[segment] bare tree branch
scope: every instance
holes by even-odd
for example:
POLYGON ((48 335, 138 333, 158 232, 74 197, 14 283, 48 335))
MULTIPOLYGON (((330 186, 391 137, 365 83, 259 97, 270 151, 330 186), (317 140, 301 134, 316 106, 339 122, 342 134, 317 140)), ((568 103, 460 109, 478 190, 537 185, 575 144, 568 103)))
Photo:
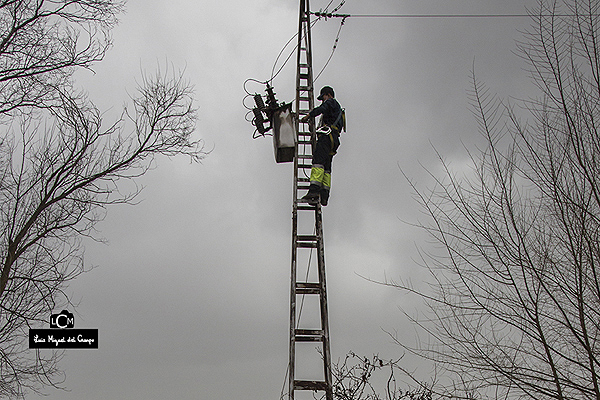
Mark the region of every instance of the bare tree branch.
POLYGON ((79 68, 90 68, 103 58, 111 43, 109 34, 125 2, 113 0, 3 0, 0 5, 0 397, 22 398, 28 390, 39 391, 46 386, 59 386, 64 378, 58 365, 62 355, 58 352, 41 353, 27 348, 29 328, 45 323, 51 312, 71 304, 64 290, 68 282, 84 272, 82 237, 94 237, 94 225, 102 219, 108 206, 118 203, 132 203, 139 190, 122 194, 118 187, 124 180, 133 182, 148 171, 156 155, 188 155, 192 161, 200 161, 206 154, 201 141, 193 140, 197 112, 193 104, 193 89, 180 72, 144 74, 129 108, 115 122, 105 123, 101 113, 85 95, 74 88, 71 75, 79 68))
MULTIPOLYGON (((474 389, 478 396, 494 398, 567 399, 600 399, 600 341, 600 284, 598 270, 600 254, 600 139, 597 126, 600 115, 599 21, 600 3, 593 0, 542 1, 532 16, 532 26, 518 46, 520 53, 530 66, 530 76, 541 92, 539 99, 522 102, 529 119, 524 124, 513 107, 495 98, 473 75, 471 99, 475 116, 488 147, 470 159, 475 167, 471 176, 458 177, 440 156, 445 172, 444 178, 436 178, 436 187, 427 192, 412 186, 432 223, 422 225, 444 249, 444 254, 424 254, 433 278, 433 293, 419 293, 430 306, 428 320, 415 320, 433 340, 432 346, 416 348, 404 347, 438 363, 455 376, 461 385, 474 389)), ((416 294, 420 291, 399 283, 387 283, 416 294)))

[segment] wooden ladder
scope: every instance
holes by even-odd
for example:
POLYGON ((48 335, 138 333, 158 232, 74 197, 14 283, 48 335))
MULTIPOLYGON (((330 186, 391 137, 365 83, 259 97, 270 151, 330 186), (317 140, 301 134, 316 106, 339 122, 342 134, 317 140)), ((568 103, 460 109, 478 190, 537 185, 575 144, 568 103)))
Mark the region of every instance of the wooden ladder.
POLYGON ((300 0, 297 60, 296 91, 296 122, 297 142, 294 163, 294 185, 291 270, 289 368, 289 400, 295 400, 296 391, 312 391, 310 399, 315 392, 324 392, 325 400, 333 400, 326 282, 321 204, 311 204, 301 198, 309 189, 312 153, 316 138, 314 123, 302 123, 298 121, 314 107, 314 96, 310 25, 309 0, 300 0), (302 313, 309 314, 312 318, 308 323, 313 326, 303 326, 302 313), (322 372, 315 379, 315 365, 322 363, 322 372), (313 376, 300 380, 296 375, 306 372, 313 376), (306 366, 302 371, 297 364, 305 362, 306 366), (318 351, 310 343, 321 345, 318 351), (307 348, 297 344, 309 342, 307 348), (316 270, 310 266, 316 262, 316 270), (318 302, 310 300, 318 297, 318 302))

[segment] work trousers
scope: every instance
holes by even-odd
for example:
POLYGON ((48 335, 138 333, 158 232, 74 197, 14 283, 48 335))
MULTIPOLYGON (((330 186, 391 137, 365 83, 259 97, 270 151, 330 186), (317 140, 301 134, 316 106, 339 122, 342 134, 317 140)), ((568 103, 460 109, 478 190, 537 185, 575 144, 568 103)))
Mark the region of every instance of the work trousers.
POLYGON ((339 135, 333 128, 329 134, 322 134, 318 136, 316 145, 313 152, 312 165, 311 171, 309 193, 319 193, 322 200, 328 201, 331 185, 331 181, 332 159, 340 144, 339 135))

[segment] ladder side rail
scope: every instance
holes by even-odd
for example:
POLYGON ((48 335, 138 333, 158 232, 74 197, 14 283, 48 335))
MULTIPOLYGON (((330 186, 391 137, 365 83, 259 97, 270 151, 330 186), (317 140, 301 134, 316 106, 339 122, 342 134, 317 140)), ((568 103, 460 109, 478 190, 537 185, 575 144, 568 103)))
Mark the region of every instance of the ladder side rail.
POLYGON ((325 268, 321 205, 309 205, 299 200, 299 191, 307 190, 309 181, 307 174, 311 167, 312 154, 316 143, 316 127, 314 122, 301 123, 300 118, 314 108, 314 88, 312 62, 312 51, 309 0, 300 0, 296 82, 296 127, 297 137, 294 162, 294 196, 292 216, 292 249, 291 272, 290 311, 289 396, 289 400, 294 400, 296 390, 312 390, 324 391, 326 400, 333 400, 330 347, 325 277, 325 268), (324 381, 315 381, 297 380, 295 376, 296 343, 303 341, 323 342, 323 351, 324 381), (297 295, 319 295, 320 329, 298 329, 297 295), (298 282, 298 253, 300 248, 316 248, 317 256, 318 282, 298 282), (299 211, 303 212, 307 211, 314 212, 314 235, 303 234, 299 235, 298 228, 299 211))
MULTIPOLYGON (((314 107, 314 85, 312 65, 312 45, 311 34, 310 17, 310 13, 309 0, 305 0, 306 6, 306 41, 306 53, 307 63, 309 66, 309 71, 308 71, 310 86, 309 106, 309 110, 312 110, 314 107)), ((309 124, 311 135, 311 139, 313 146, 313 150, 316 143, 316 129, 315 124, 311 121, 309 124)))
POLYGON ((296 292, 297 270, 297 241, 298 197, 298 172, 300 137, 300 94, 299 90, 300 82, 300 70, 303 16, 306 12, 305 4, 304 0, 300 0, 297 60, 296 89, 296 100, 295 98, 297 118, 295 122, 296 126, 297 138, 295 147, 294 168, 294 197, 292 215, 292 248, 291 271, 290 303, 289 338, 288 391, 289 400, 294 400, 295 380, 295 346, 296 312, 296 292))
MULTIPOLYGON (((315 229, 317 237, 317 256, 318 276, 321 289, 320 298, 321 324, 323 346, 324 373, 326 400, 333 400, 330 347, 329 338, 328 310, 327 301, 326 281, 322 219, 321 207, 318 203, 315 209, 315 229)), ((305 0, 306 6, 306 55, 308 67, 310 93, 309 98, 309 108, 311 111, 314 107, 314 85, 312 65, 312 41, 310 23, 309 0, 305 0)), ((316 127, 314 122, 310 121, 309 125, 311 134, 311 138, 313 153, 316 143, 316 127)))
POLYGON ((317 253, 318 276, 321 289, 320 302, 321 324, 321 329, 323 333, 323 341, 324 375, 326 386, 326 400, 333 400, 332 385, 331 357, 328 316, 327 292, 326 285, 326 274, 324 252, 324 240, 321 209, 320 208, 315 211, 315 218, 317 237, 317 253))

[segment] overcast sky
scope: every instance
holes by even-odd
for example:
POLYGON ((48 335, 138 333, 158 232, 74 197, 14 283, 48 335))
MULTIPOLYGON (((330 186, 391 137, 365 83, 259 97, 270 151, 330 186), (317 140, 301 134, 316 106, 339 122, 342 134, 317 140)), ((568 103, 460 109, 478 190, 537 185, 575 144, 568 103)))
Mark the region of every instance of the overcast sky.
MULTIPOLYGON (((152 72, 159 66, 183 70, 195 88, 199 117, 196 135, 213 152, 199 165, 184 158, 158 159, 155 168, 140 180, 145 187, 138 206, 115 206, 97 227, 108 245, 86 242, 86 265, 95 268, 70 285, 68 289, 76 303, 75 327, 99 329, 99 350, 68 350, 63 361, 68 392, 49 390, 47 400, 144 399, 278 399, 285 377, 288 355, 289 284, 293 164, 275 164, 271 139, 252 140, 253 128, 245 119, 243 82, 247 79, 269 80, 276 56, 298 27, 298 0, 131 0, 114 33, 114 46, 95 72, 78 73, 78 84, 89 92, 109 121, 133 92, 142 71, 152 72)), ((425 275, 417 260, 417 249, 431 246, 423 232, 407 223, 416 221, 420 212, 401 170, 423 189, 432 183, 424 170, 440 171, 434 148, 459 172, 469 166, 466 148, 473 149, 481 141, 467 101, 471 71, 500 97, 532 95, 524 63, 514 52, 522 31, 530 25, 527 18, 461 19, 399 19, 349 18, 343 27, 337 50, 315 86, 331 85, 347 114, 348 128, 334 161, 331 198, 323 213, 332 353, 334 361, 351 350, 364 355, 378 354, 383 358, 398 358, 402 353, 385 332, 397 331, 400 339, 412 344, 418 337, 403 312, 417 313, 422 305, 414 298, 366 280, 403 279, 419 284, 425 275)), ((351 14, 522 14, 537 0, 347 0, 340 12, 351 14)), ((315 72, 320 70, 330 53, 341 20, 331 19, 317 23, 312 31, 315 72)), ((292 101, 295 94, 295 61, 293 57, 273 83, 279 100, 292 101)), ((324 8, 329 0, 312 0, 311 10, 324 8)), ((247 90, 263 93, 265 87, 249 82, 247 90)), ((429 371, 421 367, 418 372, 426 379, 429 371)))

